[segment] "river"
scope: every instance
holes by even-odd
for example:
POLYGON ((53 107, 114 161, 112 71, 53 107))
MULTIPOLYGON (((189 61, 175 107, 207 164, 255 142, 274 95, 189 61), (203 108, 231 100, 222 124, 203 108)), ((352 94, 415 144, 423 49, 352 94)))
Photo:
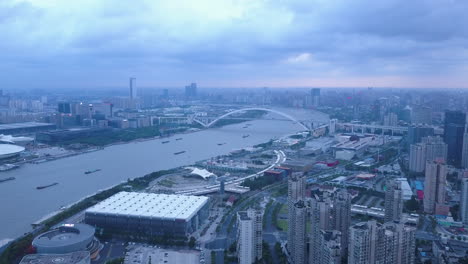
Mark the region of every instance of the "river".
MULTIPOLYGON (((26 164, 18 169, 2 173, 0 178, 16 177, 16 180, 0 183, 0 245, 8 240, 15 238, 31 230, 31 223, 35 222, 45 216, 56 211, 61 207, 75 202, 87 196, 131 178, 139 177, 152 172, 192 164, 197 161, 220 155, 226 154, 233 150, 265 142, 271 139, 302 130, 301 126, 292 122, 275 120, 256 120, 247 122, 253 125, 243 129, 244 124, 238 124, 204 130, 192 133, 176 135, 170 138, 159 139, 109 146, 102 150, 52 161, 39 164, 26 164), (36 186, 52 184, 56 182, 58 185, 37 191, 36 186), (83 174, 86 170, 102 169, 101 171, 89 174, 83 174), (179 156, 172 153, 179 151, 187 151, 179 156), (160 142, 167 140, 171 141, 165 145, 160 142), (249 134, 249 137, 243 138, 243 134, 249 134), (177 142, 174 138, 184 138, 177 142), (226 141, 226 145, 217 145, 226 141)), ((322 120, 327 119, 323 114, 314 112, 308 114, 322 120)), ((305 113, 295 111, 298 116, 305 113)))

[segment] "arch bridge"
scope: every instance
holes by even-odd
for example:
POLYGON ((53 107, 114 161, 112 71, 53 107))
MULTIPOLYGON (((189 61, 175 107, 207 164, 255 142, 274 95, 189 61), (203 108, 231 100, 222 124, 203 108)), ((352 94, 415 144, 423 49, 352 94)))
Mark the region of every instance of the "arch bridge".
POLYGON ((218 117, 210 122, 206 123, 196 118, 193 118, 192 121, 196 122, 206 128, 210 127, 220 120, 235 114, 247 111, 265 111, 277 114, 282 116, 296 123, 301 126, 306 130, 309 131, 310 129, 304 124, 295 118, 290 115, 283 112, 272 109, 259 107, 250 107, 248 108, 244 108, 232 111, 228 113, 222 115, 218 117))

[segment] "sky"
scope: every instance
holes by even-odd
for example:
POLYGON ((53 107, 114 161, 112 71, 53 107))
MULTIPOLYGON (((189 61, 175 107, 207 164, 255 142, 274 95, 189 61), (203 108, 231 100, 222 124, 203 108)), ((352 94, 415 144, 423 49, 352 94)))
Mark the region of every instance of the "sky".
POLYGON ((468 0, 211 0, 0 0, 0 67, 1 89, 28 88, 90 88, 126 86, 130 76, 136 77, 139 86, 158 87, 182 87, 189 82, 197 82, 200 87, 396 87, 423 88, 468 88, 468 0))

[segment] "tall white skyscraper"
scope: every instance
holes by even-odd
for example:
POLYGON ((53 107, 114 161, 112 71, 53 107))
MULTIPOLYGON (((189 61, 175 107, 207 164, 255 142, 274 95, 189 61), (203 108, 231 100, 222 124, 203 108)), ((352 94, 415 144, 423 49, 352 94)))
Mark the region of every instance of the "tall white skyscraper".
POLYGON ((468 133, 465 129, 465 132, 463 138, 462 156, 462 167, 464 168, 468 168, 468 133))
POLYGON ((131 100, 132 98, 132 100, 137 98, 137 91, 136 82, 136 78, 132 77, 129 80, 130 97, 131 100))
POLYGON ((465 171, 464 174, 465 174, 463 178, 462 179, 462 185, 460 201, 460 207, 461 221, 466 225, 468 225, 468 175, 468 171, 465 171))
POLYGON ((237 222, 238 226, 237 233, 237 246, 238 260, 240 264, 252 264, 257 260, 261 259, 262 255, 262 212, 257 210, 250 209, 246 211, 241 211, 237 213, 237 222))

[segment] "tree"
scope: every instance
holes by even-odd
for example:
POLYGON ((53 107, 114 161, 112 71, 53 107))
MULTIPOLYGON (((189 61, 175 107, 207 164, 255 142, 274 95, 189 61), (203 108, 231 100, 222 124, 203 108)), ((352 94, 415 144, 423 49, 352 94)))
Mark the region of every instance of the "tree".
POLYGON ((406 201, 405 205, 406 209, 407 210, 411 212, 418 211, 420 208, 419 202, 416 200, 414 196, 410 199, 411 200, 406 201))
POLYGON ((190 237, 189 243, 188 244, 190 248, 194 248, 196 244, 196 239, 194 237, 190 237))
POLYGON ((230 245, 229 250, 229 252, 232 253, 236 252, 237 247, 237 243, 235 242, 234 242, 230 245))

